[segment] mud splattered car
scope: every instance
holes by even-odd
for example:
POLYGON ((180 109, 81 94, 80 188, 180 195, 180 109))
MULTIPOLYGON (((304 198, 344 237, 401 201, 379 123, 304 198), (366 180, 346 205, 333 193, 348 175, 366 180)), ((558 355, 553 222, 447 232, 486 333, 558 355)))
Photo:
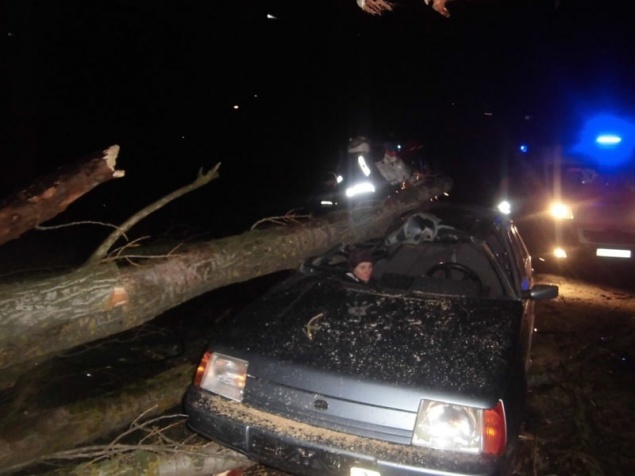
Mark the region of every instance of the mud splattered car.
POLYGON ((369 251, 374 259, 374 284, 358 283, 348 276, 347 246, 339 246, 321 256, 307 260, 298 270, 238 315, 210 344, 184 400, 189 426, 195 431, 239 451, 260 462, 298 475, 466 475, 503 474, 507 473, 522 419, 534 315, 534 300, 554 298, 559 293, 556 286, 534 284, 530 256, 513 222, 491 210, 438 203, 403 216, 383 238, 356 245, 369 251))

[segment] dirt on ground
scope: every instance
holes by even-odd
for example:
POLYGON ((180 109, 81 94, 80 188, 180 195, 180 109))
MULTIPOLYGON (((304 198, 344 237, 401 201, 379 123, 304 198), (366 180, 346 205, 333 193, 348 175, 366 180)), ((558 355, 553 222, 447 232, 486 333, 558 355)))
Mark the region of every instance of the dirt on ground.
POLYGON ((559 299, 537 303, 528 399, 525 415, 525 428, 521 436, 516 475, 630 475, 635 465, 635 456, 631 450, 635 445, 635 397, 635 294, 631 292, 554 275, 540 275, 538 280, 559 285, 560 295, 559 299))

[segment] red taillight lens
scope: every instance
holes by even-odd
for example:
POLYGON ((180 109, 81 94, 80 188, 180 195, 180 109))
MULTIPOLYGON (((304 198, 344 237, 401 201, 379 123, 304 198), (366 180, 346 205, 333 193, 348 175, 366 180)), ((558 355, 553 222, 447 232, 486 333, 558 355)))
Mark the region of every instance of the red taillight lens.
POLYGON ((212 353, 210 352, 205 352, 197 368, 193 382, 195 386, 200 386, 200 384, 204 375, 207 365, 211 357, 212 353))
POLYGON ((503 402, 499 401, 497 405, 492 409, 483 410, 483 454, 499 455, 504 451, 506 442, 506 425, 503 402))

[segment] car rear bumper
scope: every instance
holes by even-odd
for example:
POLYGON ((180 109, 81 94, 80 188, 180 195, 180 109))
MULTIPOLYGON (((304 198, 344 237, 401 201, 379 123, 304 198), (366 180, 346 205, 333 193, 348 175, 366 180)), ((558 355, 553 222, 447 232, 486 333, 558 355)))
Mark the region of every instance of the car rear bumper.
POLYGON ((340 475, 354 475, 350 468, 360 468, 371 472, 361 474, 388 476, 432 475, 436 476, 467 475, 494 475, 503 474, 501 468, 504 458, 485 457, 455 453, 443 453, 439 451, 385 442, 321 428, 260 411, 191 386, 186 394, 184 402, 188 417, 188 426, 194 431, 243 453, 252 459, 294 474, 311 476, 340 475))

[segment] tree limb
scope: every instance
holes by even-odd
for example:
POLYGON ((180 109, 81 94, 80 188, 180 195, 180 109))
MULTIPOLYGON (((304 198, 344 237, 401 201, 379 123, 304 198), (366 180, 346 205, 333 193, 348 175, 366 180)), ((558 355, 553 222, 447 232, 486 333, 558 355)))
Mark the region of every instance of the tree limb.
POLYGON ((54 173, 43 177, 27 188, 7 198, 0 203, 0 245, 17 238, 27 231, 61 213, 72 203, 98 185, 114 178, 119 178, 125 175, 124 170, 116 170, 116 160, 120 149, 117 144, 111 147, 69 166, 60 168, 54 173))
POLYGON ((63 350, 139 326, 178 305, 214 289, 297 267, 306 257, 318 255, 338 243, 353 243, 383 235, 397 217, 450 190, 452 181, 446 177, 430 177, 427 181, 403 191, 399 196, 373 206, 330 213, 321 219, 312 219, 292 225, 250 231, 243 234, 185 246, 165 259, 147 260, 138 266, 118 267, 112 262, 82 267, 67 274, 0 284, 0 369, 7 370, 33 360, 49 357, 63 350))
POLYGON ((155 211, 161 208, 172 201, 182 196, 207 184, 219 176, 218 170, 221 164, 220 162, 206 173, 202 174, 202 169, 199 170, 198 175, 195 181, 174 191, 149 205, 133 215, 108 236, 105 240, 88 259, 84 266, 90 265, 96 263, 106 257, 107 253, 117 240, 129 230, 134 225, 155 211))
POLYGON ((129 429, 120 434, 108 444, 83 446, 42 456, 39 461, 55 464, 63 461, 80 462, 74 466, 66 465, 46 475, 51 476, 76 476, 89 474, 96 475, 135 474, 169 476, 207 476, 229 470, 243 469, 255 465, 246 456, 202 437, 186 429, 187 414, 168 414, 148 420, 146 411, 131 423, 129 429), (124 437, 127 443, 123 442, 124 437))
POLYGON ((147 380, 140 380, 137 384, 124 388, 117 394, 104 395, 103 397, 84 400, 61 407, 40 410, 24 414, 19 413, 10 415, 4 420, 0 437, 0 474, 4 474, 38 462, 47 455, 93 441, 98 437, 125 427, 140 414, 145 412, 146 416, 157 416, 169 410, 179 403, 191 380, 195 368, 195 364, 183 363, 147 380))

